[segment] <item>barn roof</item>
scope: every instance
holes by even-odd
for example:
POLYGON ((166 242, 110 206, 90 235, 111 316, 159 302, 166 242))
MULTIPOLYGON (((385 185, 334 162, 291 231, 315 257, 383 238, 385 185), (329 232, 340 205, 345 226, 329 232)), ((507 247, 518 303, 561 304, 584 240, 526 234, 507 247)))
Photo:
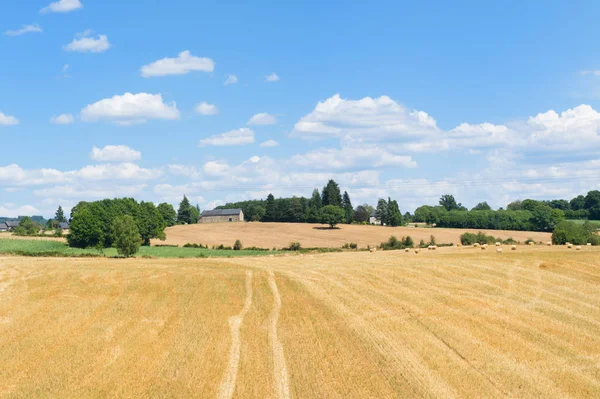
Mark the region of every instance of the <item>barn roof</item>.
POLYGON ((20 223, 19 221, 6 221, 5 223, 8 228, 14 228, 19 227, 20 223))
POLYGON ((59 228, 64 229, 69 229, 69 223, 63 222, 59 224, 59 228))
POLYGON ((207 211, 203 211, 201 215, 203 217, 225 216, 235 216, 239 215, 242 210, 240 209, 214 209, 216 210, 207 211))

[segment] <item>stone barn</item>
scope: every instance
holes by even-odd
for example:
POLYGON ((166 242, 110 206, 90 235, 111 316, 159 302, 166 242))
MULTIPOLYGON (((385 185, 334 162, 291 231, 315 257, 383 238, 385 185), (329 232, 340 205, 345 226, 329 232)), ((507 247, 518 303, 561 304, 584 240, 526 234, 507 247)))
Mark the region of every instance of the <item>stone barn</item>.
POLYGON ((240 209, 216 209, 211 211, 204 211, 199 218, 197 223, 219 223, 240 222, 244 222, 244 212, 240 209))

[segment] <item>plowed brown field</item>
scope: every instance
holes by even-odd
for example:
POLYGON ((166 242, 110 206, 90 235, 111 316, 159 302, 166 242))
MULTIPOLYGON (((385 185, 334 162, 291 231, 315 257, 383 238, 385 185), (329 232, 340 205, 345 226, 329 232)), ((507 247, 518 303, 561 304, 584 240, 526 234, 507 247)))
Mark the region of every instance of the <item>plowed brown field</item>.
MULTIPOLYGON (((360 247, 375 246, 387 240, 392 235, 398 237, 411 236, 417 244, 422 238, 426 243, 430 241, 430 236, 434 235, 437 243, 460 243, 460 235, 468 231, 476 233, 480 230, 458 229, 391 227, 352 225, 339 225, 339 229, 331 230, 322 225, 308 224, 278 223, 220 223, 218 224, 200 224, 176 226, 166 229, 167 241, 154 240, 152 244, 172 244, 183 245, 187 243, 195 243, 209 245, 221 245, 232 246, 236 239, 240 239, 246 247, 251 246, 266 248, 280 248, 288 246, 292 242, 300 242, 303 247, 307 248, 324 247, 329 248, 340 247, 347 243, 357 243, 360 247)), ((487 234, 504 239, 511 237, 516 241, 525 242, 529 237, 538 242, 545 242, 551 239, 551 233, 491 230, 481 230, 487 234)))
POLYGON ((155 260, 0 258, 0 398, 61 397, 86 398, 108 397, 297 398, 550 397, 600 398, 600 250, 589 248, 577 251, 559 247, 521 247, 515 252, 498 253, 470 248, 444 248, 419 254, 399 252, 351 253, 216 260, 188 259, 155 260))

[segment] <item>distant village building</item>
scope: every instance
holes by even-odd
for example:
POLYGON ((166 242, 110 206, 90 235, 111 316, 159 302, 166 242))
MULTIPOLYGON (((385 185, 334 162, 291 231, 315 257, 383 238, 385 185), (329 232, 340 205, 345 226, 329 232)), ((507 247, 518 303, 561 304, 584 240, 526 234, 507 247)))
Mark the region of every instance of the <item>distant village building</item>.
POLYGON ((69 223, 65 222, 61 222, 63 223, 60 223, 58 227, 64 231, 65 230, 69 230, 69 223))
POLYGON ((5 222, 1 222, 3 223, 0 223, 0 232, 6 232, 8 231, 8 227, 5 222))
POLYGON ((369 221, 370 224, 375 225, 380 225, 382 224, 380 219, 378 219, 376 212, 377 211, 373 211, 370 216, 369 221))
POLYGON ((18 226, 19 228, 20 223, 19 221, 6 221, 5 224, 7 229, 4 231, 14 231, 18 226))
POLYGON ((211 211, 204 211, 199 218, 197 223, 219 223, 240 222, 244 222, 244 212, 240 209, 216 209, 211 211))

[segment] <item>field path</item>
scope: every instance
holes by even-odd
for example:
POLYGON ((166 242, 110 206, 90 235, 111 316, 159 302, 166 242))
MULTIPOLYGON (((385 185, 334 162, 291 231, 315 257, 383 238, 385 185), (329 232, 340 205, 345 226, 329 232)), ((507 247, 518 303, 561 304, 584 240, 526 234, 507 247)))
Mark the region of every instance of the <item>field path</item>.
POLYGON ((229 361, 222 380, 218 395, 218 399, 228 399, 233 397, 235 389, 241 351, 240 330, 242 322, 252 303, 252 271, 247 270, 246 273, 245 288, 246 286, 246 297, 243 309, 240 314, 229 318, 229 324, 231 335, 231 344, 229 356, 229 361))
POLYGON ((271 345, 273 356, 273 360, 274 386, 277 399, 290 399, 289 381, 283 348, 283 347, 278 337, 277 328, 278 321, 281 308, 281 299, 273 272, 269 270, 269 285, 273 293, 274 299, 274 306, 270 315, 269 338, 271 345))

